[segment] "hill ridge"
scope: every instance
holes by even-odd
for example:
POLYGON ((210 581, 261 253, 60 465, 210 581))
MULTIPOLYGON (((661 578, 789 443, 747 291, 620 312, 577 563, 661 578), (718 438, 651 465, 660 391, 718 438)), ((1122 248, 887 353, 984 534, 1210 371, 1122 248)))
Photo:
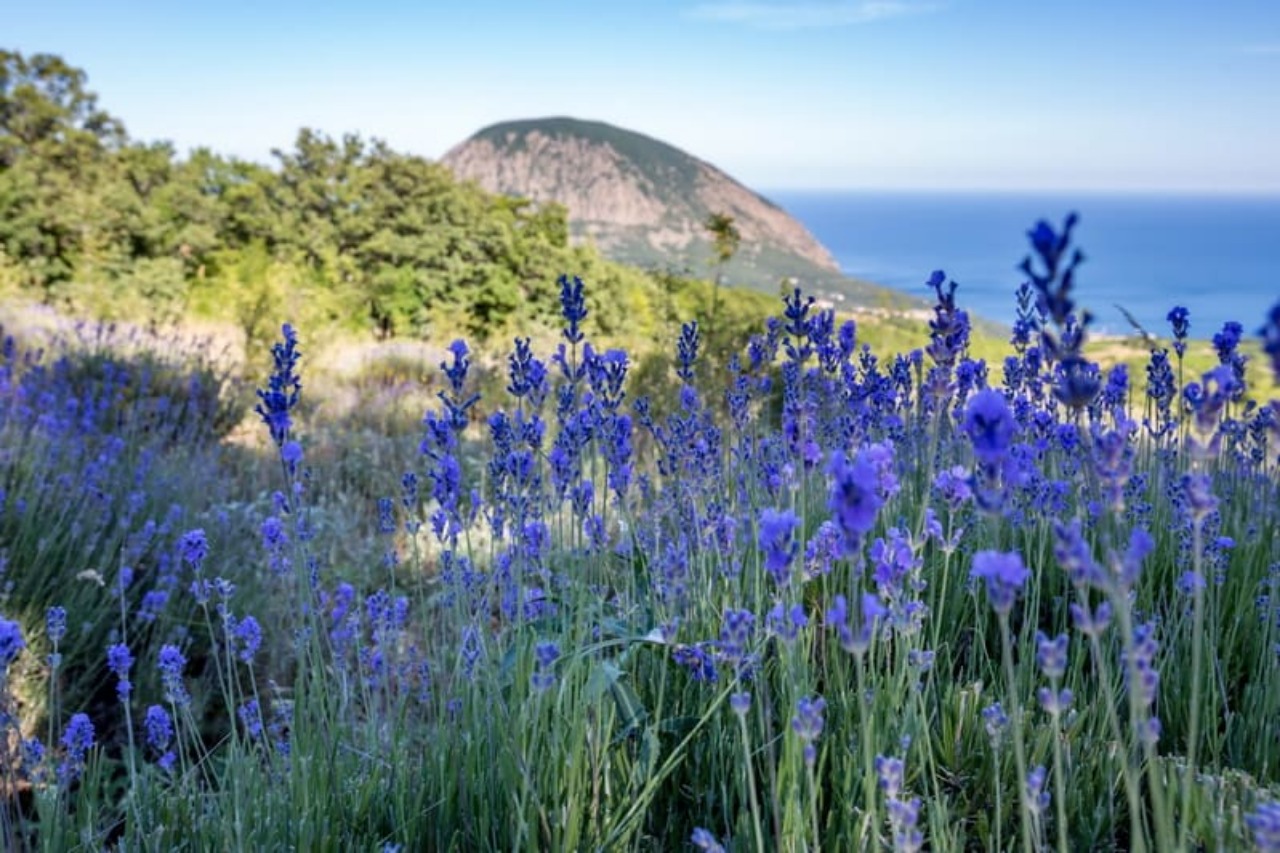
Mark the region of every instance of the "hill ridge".
POLYGON ((754 191, 709 162, 657 138, 601 121, 559 115, 498 122, 485 126, 448 151, 441 160, 463 180, 472 180, 490 192, 527 198, 536 203, 558 203, 567 207, 573 239, 594 242, 608 257, 629 264, 704 273, 711 269, 712 243, 702 224, 711 213, 728 213, 743 236, 737 256, 724 270, 727 280, 774 292, 784 278, 810 288, 829 287, 844 279, 834 258, 807 229, 777 204, 754 191))

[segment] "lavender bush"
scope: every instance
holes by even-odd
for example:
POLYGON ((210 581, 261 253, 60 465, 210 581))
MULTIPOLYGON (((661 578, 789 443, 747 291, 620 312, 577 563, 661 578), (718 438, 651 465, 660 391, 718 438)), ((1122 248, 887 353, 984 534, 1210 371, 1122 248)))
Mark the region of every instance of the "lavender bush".
POLYGON ((0 814, 6 847, 635 850, 1280 849, 1280 481, 1280 403, 1261 400, 1279 376, 1280 306, 1258 332, 1269 363, 1259 370, 1237 323, 1213 337, 1217 368, 1184 378, 1189 314, 1171 311, 1172 344, 1152 350, 1140 394, 1123 364, 1106 371, 1088 356, 1089 315, 1076 307, 1072 288, 1084 257, 1070 244, 1075 218, 1034 227, 1010 350, 998 370, 969 356, 970 320, 944 273, 927 280, 938 301, 922 349, 885 358, 858 344, 858 330, 796 293, 709 385, 696 322, 680 330, 669 399, 654 401, 628 381, 629 354, 593 347, 582 281, 562 279, 563 341, 545 359, 519 338, 509 359, 506 408, 478 396, 469 346, 450 345, 436 405, 424 415, 417 455, 380 481, 398 485, 367 508, 373 565, 350 566, 299 411, 306 385, 306 336, 286 325, 257 407, 274 486, 266 496, 235 495, 237 457, 209 437, 157 439, 86 414, 133 379, 128 371, 76 389, 8 343, 0 379, 0 512, 6 596, 0 600, 0 753, 6 798, 0 814))

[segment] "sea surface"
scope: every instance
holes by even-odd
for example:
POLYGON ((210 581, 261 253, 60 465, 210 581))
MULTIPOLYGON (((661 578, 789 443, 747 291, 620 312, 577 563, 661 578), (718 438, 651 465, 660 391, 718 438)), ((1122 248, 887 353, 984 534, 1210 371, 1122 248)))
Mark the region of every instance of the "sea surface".
POLYGON ((1059 228, 1068 211, 1078 211, 1080 220, 1073 237, 1087 258, 1077 270, 1076 304, 1093 311, 1097 331, 1124 335, 1132 329, 1117 305, 1129 311, 1150 333, 1168 337, 1167 312, 1177 304, 1190 309, 1192 337, 1209 338, 1229 320, 1239 320, 1251 336, 1262 323, 1267 311, 1280 297, 1280 196, 983 193, 959 192, 830 192, 777 190, 764 194, 799 220, 832 252, 846 274, 919 296, 930 295, 924 284, 933 270, 942 269, 959 284, 957 303, 975 315, 1009 325, 1015 317, 1014 292, 1025 277, 1016 267, 1029 252, 1028 230, 1041 218, 1059 228))

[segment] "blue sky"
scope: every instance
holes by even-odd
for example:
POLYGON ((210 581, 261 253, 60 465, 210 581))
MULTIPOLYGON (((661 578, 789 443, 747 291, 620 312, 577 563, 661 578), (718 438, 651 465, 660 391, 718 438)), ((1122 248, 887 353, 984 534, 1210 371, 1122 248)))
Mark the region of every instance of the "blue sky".
POLYGON ((323 2, 118 2, 47 0, 6 4, 0 48, 57 53, 89 73, 91 87, 138 139, 171 139, 181 151, 197 145, 252 159, 268 160, 271 148, 289 146, 300 126, 381 137, 397 148, 436 158, 483 125, 507 119, 560 114, 607 121, 661 138, 719 166, 757 189, 828 188, 1181 190, 1280 193, 1280 3, 1275 0, 845 0, 736 2, 732 0, 507 0, 323 2))

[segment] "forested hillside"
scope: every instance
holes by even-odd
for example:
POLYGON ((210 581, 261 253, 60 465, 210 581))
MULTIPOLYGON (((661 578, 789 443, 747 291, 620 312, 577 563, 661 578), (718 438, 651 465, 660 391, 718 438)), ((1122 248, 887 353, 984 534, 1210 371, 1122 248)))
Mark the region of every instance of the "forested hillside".
MULTIPOLYGON (((161 323, 191 315, 234 321, 250 344, 267 339, 285 316, 310 328, 330 327, 377 336, 428 337, 463 333, 478 341, 551 324, 560 274, 575 274, 591 281, 591 322, 596 333, 639 345, 667 337, 676 320, 703 313, 711 301, 709 285, 657 271, 640 271, 605 261, 593 248, 569 246, 565 209, 487 194, 472 183, 457 182, 446 167, 422 157, 395 151, 379 141, 302 129, 288 149, 276 149, 269 167, 201 149, 182 155, 169 143, 131 139, 123 122, 101 107, 85 73, 56 56, 0 51, 0 288, 91 316, 161 323)), ((745 291, 719 305, 718 332, 757 328, 771 301, 745 291)))

